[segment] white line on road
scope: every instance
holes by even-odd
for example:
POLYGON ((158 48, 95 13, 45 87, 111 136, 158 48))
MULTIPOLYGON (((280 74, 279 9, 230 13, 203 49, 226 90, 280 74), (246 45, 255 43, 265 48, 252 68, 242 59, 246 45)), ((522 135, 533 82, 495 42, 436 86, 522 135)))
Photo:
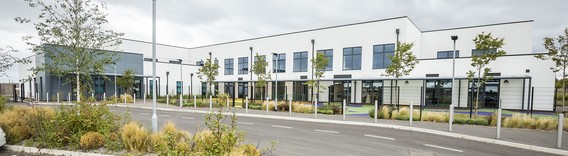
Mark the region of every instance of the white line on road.
POLYGON ((158 116, 165 117, 169 117, 171 115, 160 115, 158 116))
POLYGON ((284 126, 274 125, 270 125, 273 127, 279 128, 292 129, 293 127, 284 126))
POLYGON ((369 137, 377 138, 389 140, 394 140, 392 141, 396 140, 393 138, 380 136, 374 135, 365 134, 364 136, 369 137))
POLYGON ((254 123, 242 122, 236 122, 240 124, 250 125, 254 125, 254 123))
POLYGON ((180 117, 183 119, 187 119, 192 120, 196 118, 191 117, 180 117))
POLYGON ((335 133, 336 134, 341 132, 336 131, 322 130, 316 129, 313 131, 328 133, 335 133))
POLYGON ((140 113, 138 114, 145 115, 151 115, 148 113, 140 113))
POLYGON ((460 152, 464 152, 462 150, 454 149, 445 147, 439 146, 429 144, 425 144, 423 145, 436 148, 443 149, 453 151, 460 152))

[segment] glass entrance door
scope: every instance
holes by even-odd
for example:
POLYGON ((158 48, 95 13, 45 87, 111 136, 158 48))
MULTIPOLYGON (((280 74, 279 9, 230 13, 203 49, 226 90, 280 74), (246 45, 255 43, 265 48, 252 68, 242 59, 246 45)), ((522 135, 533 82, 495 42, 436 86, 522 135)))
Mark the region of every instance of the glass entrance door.
POLYGON ((295 81, 297 82, 293 82, 293 100, 296 101, 308 101, 308 89, 307 82, 305 81, 295 81))
MULTIPOLYGON (((479 98, 479 107, 484 108, 497 108, 499 103, 499 88, 500 84, 499 80, 489 80, 484 85, 480 87, 479 98)), ((471 97, 469 101, 471 105, 475 105, 475 97, 477 93, 476 91, 476 87, 477 83, 475 82, 471 82, 470 84, 471 88, 469 89, 470 91, 470 97, 471 97)))
POLYGON ((376 99, 379 103, 382 99, 382 81, 363 81, 362 84, 362 90, 361 99, 363 104, 374 104, 374 102, 376 99))

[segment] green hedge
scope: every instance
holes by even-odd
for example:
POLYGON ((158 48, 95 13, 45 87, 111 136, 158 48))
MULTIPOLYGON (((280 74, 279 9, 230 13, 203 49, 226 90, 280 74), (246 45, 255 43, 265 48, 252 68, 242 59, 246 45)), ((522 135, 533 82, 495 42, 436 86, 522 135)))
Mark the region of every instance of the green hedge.
POLYGON ((485 126, 489 125, 489 121, 487 119, 483 118, 465 118, 455 118, 453 122, 453 123, 458 124, 462 124, 477 125, 481 125, 485 126))

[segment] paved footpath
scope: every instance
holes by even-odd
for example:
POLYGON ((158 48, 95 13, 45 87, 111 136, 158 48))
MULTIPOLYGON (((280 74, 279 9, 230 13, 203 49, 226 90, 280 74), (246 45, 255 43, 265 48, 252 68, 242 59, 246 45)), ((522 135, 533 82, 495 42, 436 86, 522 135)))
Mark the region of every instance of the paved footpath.
MULTIPOLYGON (((504 141, 528 145, 533 147, 527 147, 524 149, 532 149, 535 147, 544 147, 552 149, 556 149, 556 137, 557 131, 554 130, 550 131, 502 128, 501 131, 501 140, 504 141)), ((453 125, 453 132, 448 133, 448 124, 444 123, 422 122, 414 121, 413 124, 414 131, 422 131, 426 133, 432 133, 431 130, 439 131, 435 133, 442 132, 448 136, 454 134, 472 136, 482 138, 489 140, 495 139, 496 133, 496 128, 487 126, 463 125, 453 125)), ((281 112, 269 111, 267 116, 266 110, 248 110, 249 117, 264 117, 274 119, 289 119, 290 113, 288 112, 281 112)), ((353 123, 357 123, 357 125, 373 124, 375 120, 367 116, 351 115, 347 115, 345 120, 353 123)), ((182 108, 172 105, 158 104, 157 107, 161 109, 165 109, 177 111, 184 111, 205 112, 209 111, 209 108, 200 108, 186 107, 182 108)), ((318 114, 317 121, 313 121, 311 122, 326 121, 330 121, 327 123, 338 123, 343 122, 342 115, 330 115, 318 114)), ((387 125, 391 125, 399 127, 406 127, 409 125, 409 121, 391 120, 383 120, 379 119, 376 123, 387 125)), ((151 102, 148 100, 145 106, 142 99, 138 99, 136 104, 127 104, 129 105, 120 104, 114 105, 117 107, 137 107, 147 109, 151 109, 151 102)), ((314 120, 314 114, 292 113, 292 117, 299 120, 314 120)), ((568 139, 563 139, 562 144, 564 145, 561 151, 568 152, 568 139)), ((245 114, 245 108, 239 107, 232 110, 238 114, 245 114)), ((568 137, 568 132, 563 132, 564 138, 568 137)), ((495 142, 493 141, 482 141, 485 142, 495 142)), ((406 128, 397 128, 401 130, 406 128)))

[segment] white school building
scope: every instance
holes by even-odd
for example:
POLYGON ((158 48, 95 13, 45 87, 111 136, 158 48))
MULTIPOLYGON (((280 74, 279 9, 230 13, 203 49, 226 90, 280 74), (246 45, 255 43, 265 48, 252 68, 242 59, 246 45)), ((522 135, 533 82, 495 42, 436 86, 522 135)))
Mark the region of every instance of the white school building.
MULTIPOLYGON (((454 98, 455 107, 470 108, 475 94, 475 84, 468 81, 466 71, 475 69, 470 65, 472 56, 485 52, 476 50, 473 41, 476 35, 485 32, 504 39, 505 45, 501 48, 508 53, 490 64, 492 79, 480 88, 480 107, 497 108, 500 100, 503 109, 553 111, 554 85, 555 75, 549 68, 553 66, 553 62, 538 60, 532 50, 533 20, 433 30, 422 30, 412 22, 409 17, 399 17, 307 30, 195 47, 185 47, 161 44, 157 45, 157 91, 159 95, 174 94, 205 94, 205 86, 196 74, 200 64, 209 57, 220 65, 219 74, 216 78, 215 91, 220 93, 227 92, 233 97, 263 99, 261 95, 284 100, 309 101, 317 97, 320 102, 339 102, 346 99, 349 104, 373 104, 375 100, 382 104, 394 104, 398 100, 401 105, 412 104, 435 107, 447 107, 454 98), (388 56, 393 54, 397 41, 414 44, 412 51, 419 62, 410 74, 399 79, 396 88, 394 78, 383 76, 385 69, 390 63, 388 56), (329 60, 318 96, 312 96, 312 91, 305 83, 313 77, 310 59, 317 53, 324 53, 329 60), (254 83, 258 79, 249 70, 256 54, 264 55, 269 63, 267 71, 279 71, 273 74, 267 89, 254 88, 254 83), (456 81, 452 85, 452 55, 454 43, 450 36, 459 36, 455 43, 456 55, 455 75, 456 81), (275 70, 277 61, 279 70, 275 70), (455 90, 452 95, 452 86, 455 90)), ((122 69, 137 68, 137 95, 151 94, 152 56, 152 42, 130 39, 124 39, 120 49, 124 56, 137 59, 124 62, 122 69)), ((35 98, 55 87, 55 83, 48 83, 46 73, 43 81, 36 77, 34 81, 22 83, 22 95, 28 98, 35 98)), ((101 80, 97 93, 113 91, 114 81, 101 80)), ((37 61, 31 60, 35 63, 20 66, 20 73, 22 78, 30 76, 26 69, 38 65, 37 61)), ((120 76, 121 70, 114 74, 114 68, 108 68, 106 76, 120 76)))

